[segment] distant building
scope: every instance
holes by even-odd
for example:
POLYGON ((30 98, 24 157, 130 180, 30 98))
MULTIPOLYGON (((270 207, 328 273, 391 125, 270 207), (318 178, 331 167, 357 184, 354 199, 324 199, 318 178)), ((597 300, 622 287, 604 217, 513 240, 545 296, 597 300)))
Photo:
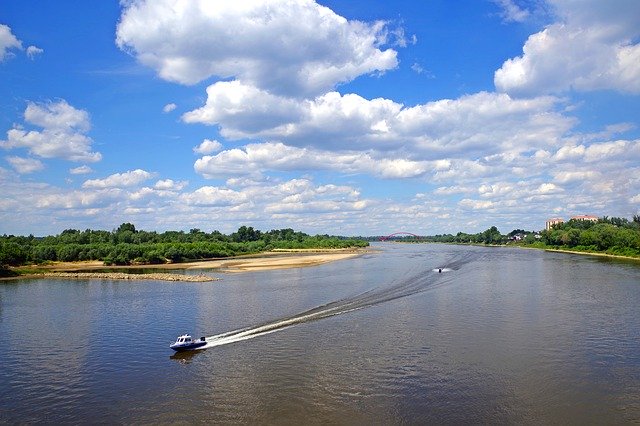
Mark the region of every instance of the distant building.
POLYGON ((578 220, 587 221, 596 222, 599 220, 597 216, 589 215, 577 215, 579 216, 575 216, 571 217, 571 220, 578 220))
POLYGON ((564 220, 561 218, 553 218, 547 220, 545 229, 548 230, 549 230, 554 226, 558 224, 564 223, 564 220))

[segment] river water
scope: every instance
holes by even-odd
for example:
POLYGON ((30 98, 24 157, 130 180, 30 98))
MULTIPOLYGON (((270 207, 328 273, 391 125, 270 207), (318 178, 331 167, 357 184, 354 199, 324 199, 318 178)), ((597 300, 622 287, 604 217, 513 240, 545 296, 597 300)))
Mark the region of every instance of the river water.
POLYGON ((373 246, 381 251, 312 268, 220 275, 224 280, 210 283, 180 283, 155 281, 65 280, 19 280, 0 283, 0 423, 130 423, 353 424, 505 424, 640 424, 640 263, 532 250, 421 244, 382 243, 373 246), (167 345, 184 332, 209 338, 208 349, 176 356, 167 345))

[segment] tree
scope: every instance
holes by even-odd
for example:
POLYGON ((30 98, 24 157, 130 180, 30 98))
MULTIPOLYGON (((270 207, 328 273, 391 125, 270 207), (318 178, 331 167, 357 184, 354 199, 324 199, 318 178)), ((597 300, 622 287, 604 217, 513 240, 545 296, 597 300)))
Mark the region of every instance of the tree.
POLYGON ((118 234, 125 231, 129 231, 133 233, 137 232, 136 231, 135 227, 133 224, 129 223, 122 223, 118 228, 115 233, 118 234))
POLYGON ((487 244, 499 244, 502 240, 502 236, 498 229, 494 225, 492 227, 483 232, 480 236, 480 242, 487 244))
POLYGON ((13 242, 5 242, 0 244, 0 265, 7 265, 16 266, 21 264, 25 262, 27 258, 27 254, 23 247, 13 242))

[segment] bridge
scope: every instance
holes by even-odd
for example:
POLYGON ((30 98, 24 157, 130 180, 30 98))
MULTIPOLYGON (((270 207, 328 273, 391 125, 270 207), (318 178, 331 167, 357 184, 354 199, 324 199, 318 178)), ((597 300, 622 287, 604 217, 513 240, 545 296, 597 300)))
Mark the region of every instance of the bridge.
POLYGON ((406 232, 396 232, 386 236, 380 237, 380 241, 386 241, 393 238, 393 237, 400 236, 411 236, 420 239, 424 237, 412 233, 406 232))

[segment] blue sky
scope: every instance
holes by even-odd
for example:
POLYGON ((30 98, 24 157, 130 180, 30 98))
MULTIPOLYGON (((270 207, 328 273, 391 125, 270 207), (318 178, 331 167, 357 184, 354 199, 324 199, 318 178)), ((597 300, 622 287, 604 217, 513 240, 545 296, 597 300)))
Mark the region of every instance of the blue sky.
POLYGON ((144 230, 198 229, 231 232, 244 225, 263 230, 288 227, 314 234, 377 235, 403 231, 419 234, 479 232, 495 224, 504 234, 516 228, 542 230, 546 218, 587 214, 629 217, 640 212, 640 2, 633 0, 591 0, 355 1, 223 1, 133 0, 92 2, 8 0, 0 8, 0 233, 46 235, 70 228, 112 229, 127 221, 144 230))

